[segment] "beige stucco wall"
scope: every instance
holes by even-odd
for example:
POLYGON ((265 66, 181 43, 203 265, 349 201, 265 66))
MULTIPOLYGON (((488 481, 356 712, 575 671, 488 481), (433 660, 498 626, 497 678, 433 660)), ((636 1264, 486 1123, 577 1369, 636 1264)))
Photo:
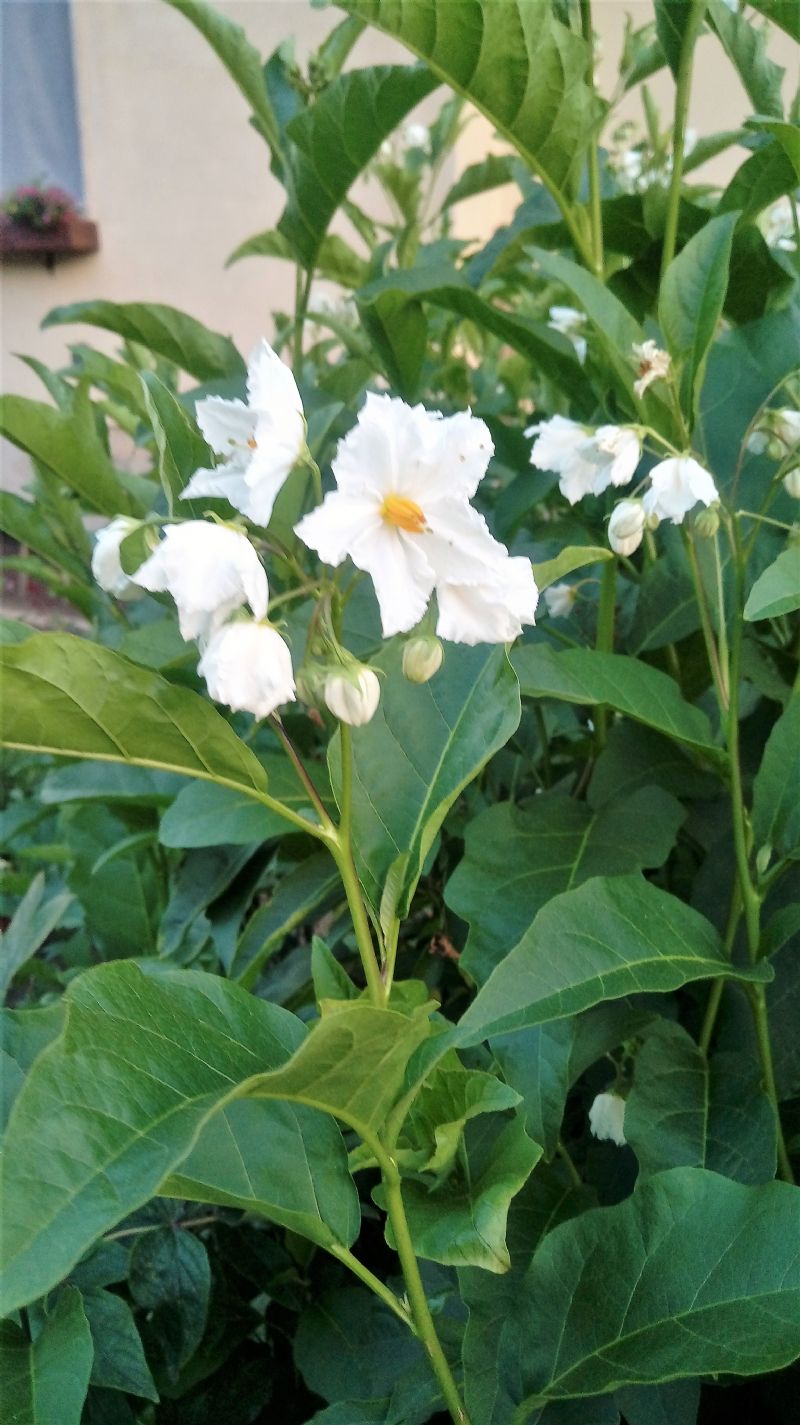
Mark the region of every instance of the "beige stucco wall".
MULTIPOLYGON (((102 247, 98 255, 59 262, 51 272, 33 263, 2 268, 0 379, 2 389, 40 396, 41 390, 34 375, 12 356, 27 352, 55 366, 65 358, 67 341, 91 340, 111 348, 115 340, 81 327, 39 331, 40 320, 52 306, 93 298, 168 302, 231 334, 245 352, 261 333, 270 334, 272 307, 290 307, 291 272, 286 264, 253 258, 224 271, 225 258, 242 239, 277 222, 283 193, 269 171, 265 146, 247 124, 247 105, 203 39, 182 16, 158 0, 73 0, 74 44, 85 172, 87 214, 99 223, 102 247)), ((296 35, 300 55, 314 48, 341 12, 314 10, 307 0, 222 0, 218 8, 245 27, 250 38, 265 56, 287 36, 296 35)), ((737 80, 712 38, 701 41, 691 123, 701 133, 734 126, 750 107, 737 80)), ((652 12, 647 0, 595 0, 594 12, 602 43, 601 88, 612 87, 626 11, 642 24, 652 12)), ((514 208, 513 191, 508 188, 461 206, 458 231, 472 237, 490 230, 514 208)), ((372 31, 358 42, 351 62, 361 64, 408 58, 403 51, 372 31)), ((481 157, 492 134, 479 118, 465 131, 456 160, 460 166, 481 157)), ((651 89, 668 114, 673 82, 665 72, 653 78, 651 89)), ((2 462, 5 481, 18 483, 23 457, 6 449, 2 462)), ((797 58, 788 38, 776 36, 775 57, 797 69, 797 58)), ((620 105, 619 118, 639 114, 635 96, 620 105)), ((731 165, 730 157, 716 161, 718 175, 731 165)))

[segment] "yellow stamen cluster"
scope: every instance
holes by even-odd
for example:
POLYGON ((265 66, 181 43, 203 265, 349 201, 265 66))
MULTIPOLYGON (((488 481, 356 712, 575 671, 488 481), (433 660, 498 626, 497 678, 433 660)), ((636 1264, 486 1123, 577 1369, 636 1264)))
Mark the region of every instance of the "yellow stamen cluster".
POLYGON ((381 505, 381 516, 388 523, 398 528, 411 533, 422 533, 426 528, 426 521, 424 513, 418 504, 412 500, 396 494, 388 494, 381 505))

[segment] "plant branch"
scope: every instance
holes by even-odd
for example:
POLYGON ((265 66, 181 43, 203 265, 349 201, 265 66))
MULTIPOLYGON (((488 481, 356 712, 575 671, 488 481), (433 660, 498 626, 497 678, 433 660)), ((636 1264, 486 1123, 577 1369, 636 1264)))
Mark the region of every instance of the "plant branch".
POLYGON ((772 1104, 776 1119, 777 1141, 778 1175, 787 1182, 794 1183, 794 1176, 783 1134, 780 1117, 778 1093, 775 1080, 768 1021, 765 990, 763 985, 751 985, 748 990, 753 1013, 756 1036, 765 1090, 772 1104))
POLYGON ((410 1312, 389 1288, 345 1247, 337 1243, 327 1247, 329 1253, 341 1262, 365 1285, 378 1296, 391 1311, 416 1335, 417 1329, 410 1312))
POLYGON ((369 919, 366 910, 360 883, 355 866, 352 848, 352 747, 350 729, 346 723, 340 723, 341 766, 340 823, 338 834, 329 844, 341 876, 353 923, 358 948, 372 1002, 379 1007, 385 1006, 388 996, 388 986, 384 984, 375 953, 369 919))
POLYGON ((321 826, 330 834, 335 830, 334 825, 314 784, 294 745, 286 732, 280 719, 276 714, 271 714, 269 721, 280 741, 296 773, 319 817, 321 826))

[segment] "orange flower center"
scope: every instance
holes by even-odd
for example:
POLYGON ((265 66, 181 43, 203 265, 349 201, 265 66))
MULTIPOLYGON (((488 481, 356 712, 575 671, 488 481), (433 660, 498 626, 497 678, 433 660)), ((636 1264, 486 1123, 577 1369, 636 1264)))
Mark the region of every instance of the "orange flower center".
POLYGON ((387 523, 411 533, 422 533, 426 528, 426 522, 424 513, 418 504, 408 498, 395 494, 388 494, 381 505, 381 516, 387 523))
POLYGON ((255 438, 251 436, 246 443, 251 450, 255 450, 257 447, 257 442, 255 438))

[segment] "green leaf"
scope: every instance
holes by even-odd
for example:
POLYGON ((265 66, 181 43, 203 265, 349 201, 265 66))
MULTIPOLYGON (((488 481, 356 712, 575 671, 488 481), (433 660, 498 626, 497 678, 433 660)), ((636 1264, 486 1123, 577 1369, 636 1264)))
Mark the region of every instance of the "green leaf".
POLYGON ((323 939, 317 935, 313 935, 311 947, 311 969, 315 996, 318 1006, 327 1000, 351 1000, 359 998, 359 992, 347 973, 323 939))
POLYGON ((46 519, 41 508, 31 501, 24 499, 10 491, 2 490, 0 494, 0 529, 19 544, 26 546, 63 569, 71 576, 89 585, 88 562, 83 563, 65 540, 63 532, 46 519))
POLYGON ((74 898, 68 891, 45 898, 45 875, 40 872, 35 876, 5 931, 0 933, 0 1003, 4 998, 15 975, 35 954, 57 927, 74 898))
POLYGON ((74 804, 66 806, 60 817, 60 828, 72 858, 66 881, 83 909, 87 929, 102 958, 155 954, 158 919, 162 904, 161 877, 152 857, 132 839, 127 823, 102 804, 74 804))
POLYGON ((707 1374, 757 1374, 787 1365, 800 1350, 800 1262, 787 1258, 786 1242, 795 1240, 800 1229, 800 1194, 782 1182, 749 1188, 698 1168, 678 1168, 651 1178, 622 1203, 583 1214, 551 1232, 536 1252, 520 1296, 520 1309, 512 1331, 526 1348, 521 1361, 522 1422, 539 1404, 646 1383, 707 1374))
POLYGON ((794 0, 751 0, 752 6, 769 20, 783 28, 791 37, 800 42, 800 13, 794 0))
POLYGON ((580 178, 585 145, 599 115, 599 107, 586 85, 587 46, 556 18, 547 0, 468 0, 456 7, 433 0, 341 0, 343 8, 398 39, 429 66, 432 72, 478 109, 550 187, 574 195, 580 178))
POLYGON ((574 1015, 596 1003, 634 993, 668 991, 697 979, 725 975, 734 979, 763 981, 772 977, 768 966, 736 967, 725 957, 718 934, 707 920, 675 897, 655 888, 638 875, 608 878, 598 877, 578 888, 555 897, 545 905, 517 944, 494 970, 459 1023, 455 1036, 458 1046, 470 1045, 503 1033, 574 1015))
POLYGON ((791 162, 797 179, 800 180, 800 131, 797 124, 774 118, 764 118, 757 116, 746 121, 749 128, 771 133, 785 151, 791 162))
MULTIPOLYGON (((475 1266, 494 1273, 507 1272, 511 1261, 506 1239, 506 1225, 510 1202, 527 1180, 541 1156, 542 1148, 528 1137, 519 1116, 506 1123, 483 1115, 465 1127, 462 1161, 442 1183, 432 1185, 408 1177, 403 1183, 403 1197, 415 1252, 421 1257, 451 1266, 475 1266)), ((387 1242, 394 1244, 391 1226, 387 1226, 387 1242)), ((383 1201, 380 1188, 375 1190, 376 1201, 383 1201)))
MULTIPOLYGON (((426 858, 444 818, 458 795, 516 730, 520 714, 517 683, 503 647, 448 645, 443 668, 424 686, 412 684, 401 675, 402 645, 397 640, 387 645, 372 665, 386 674, 378 712, 368 725, 353 730, 353 836, 358 872, 371 905, 380 913, 385 888, 390 884, 388 914, 405 916, 426 858)), ((337 736, 329 749, 332 783, 337 794, 341 784, 340 741, 337 736)))
POLYGON ((171 1225, 136 1237, 130 1256, 128 1283, 132 1297, 137 1304, 154 1313, 152 1322, 160 1353, 166 1357, 173 1379, 192 1356, 199 1345, 206 1326, 211 1279, 208 1255, 202 1241, 187 1230, 179 1230, 171 1225))
POLYGON ((318 96, 315 103, 289 121, 284 134, 286 169, 287 203, 277 227, 307 270, 313 270, 328 226, 358 175, 376 154, 381 143, 412 108, 430 93, 439 81, 424 68, 384 65, 350 71, 335 78, 318 96))
POLYGON ((800 694, 795 693, 773 728, 766 745, 760 767, 755 779, 753 793, 753 835, 757 849, 767 845, 780 855, 794 855, 800 848, 800 694))
POLYGON ((514 1108, 519 1101, 519 1094, 491 1074, 463 1067, 453 1053, 435 1068, 420 1087, 403 1127, 403 1141, 409 1143, 413 1167, 441 1176, 452 1168, 466 1124, 479 1115, 514 1108))
POLYGON ((226 722, 206 700, 130 663, 109 650, 73 635, 44 633, 2 650, 6 712, 3 741, 9 746, 73 757, 119 762, 183 773, 246 791, 249 796, 264 799, 268 777, 253 753, 240 741, 226 722))
MULTIPOLYGON (((315 268, 319 276, 352 289, 362 286, 368 278, 368 264, 338 235, 329 233, 323 238, 317 253, 315 268)), ((292 262, 296 260, 292 246, 287 237, 275 228, 255 235, 238 246, 226 261, 226 268, 244 258, 254 256, 274 257, 292 262)))
POLYGON ((586 566, 607 561, 614 556, 610 549, 591 546, 569 546, 564 548, 556 558, 533 565, 535 580, 540 593, 566 575, 586 566))
POLYGON ((741 223, 755 218, 767 207, 776 202, 781 196, 792 192, 797 183, 797 175, 789 155, 776 139, 755 150, 738 168, 721 197, 719 205, 720 212, 738 212, 741 223))
POLYGON ((619 654, 573 649, 558 653, 543 645, 525 645, 514 651, 513 660, 523 696, 553 698, 590 706, 604 703, 629 717, 717 758, 722 756, 714 744, 710 725, 704 713, 684 700, 674 680, 658 670, 619 654))
POLYGON ((626 645, 633 654, 665 647, 686 637, 701 627, 696 593, 684 549, 677 544, 659 551, 659 557, 643 571, 633 620, 626 645))
POLYGON ((321 1023, 309 1037, 297 1018, 211 975, 186 970, 145 975, 133 964, 122 962, 93 969, 71 983, 68 992, 65 1034, 37 1059, 12 1110, 4 1153, 4 1311, 32 1300, 58 1282, 98 1237, 160 1190, 248 1207, 326 1245, 354 1238, 358 1223, 357 1204, 341 1138, 331 1119, 309 1110, 295 1111, 255 1099, 293 1099, 362 1125, 380 1122, 401 1086, 406 1059, 427 1032, 427 1022, 357 1004, 321 1023), (46 1178, 40 1173, 43 1158, 51 1165, 46 1178))
POLYGON ((773 1181, 776 1165, 776 1123, 774 1110, 762 1086, 757 1061, 740 1054, 722 1053, 708 1059, 679 1024, 660 1021, 649 1033, 636 1057, 633 1086, 625 1105, 625 1136, 640 1162, 640 1179, 667 1168, 684 1166, 703 1167, 744 1183, 755 1184, 773 1181))
POLYGON ((172 773, 155 771, 145 768, 112 763, 84 761, 71 765, 61 766, 47 773, 38 789, 39 799, 48 807, 64 805, 73 802, 98 802, 139 807, 165 807, 185 785, 184 779, 172 773))
POLYGON ((209 381, 230 377, 245 377, 245 364, 230 339, 210 330, 197 320, 170 306, 153 303, 116 303, 105 301, 88 301, 55 308, 44 318, 43 327, 80 323, 108 330, 165 358, 200 381, 209 381))
POLYGON ((701 1381, 691 1378, 656 1385, 644 1386, 632 1385, 617 1391, 614 1396, 615 1403, 623 1413, 627 1425, 696 1425, 701 1393, 701 1381))
POLYGON ((252 988, 267 960, 280 950, 288 935, 326 904, 340 889, 340 878, 335 865, 327 852, 321 852, 309 858, 281 878, 269 902, 259 907, 247 922, 238 940, 234 956, 228 971, 229 977, 248 989, 252 988))
POLYGON ((668 268, 662 283, 658 309, 659 319, 672 358, 679 371, 681 404, 687 416, 692 419, 696 410, 705 370, 706 357, 721 315, 727 289, 732 242, 737 220, 736 213, 726 213, 709 221, 684 247, 668 268))
POLYGON ((94 410, 86 388, 76 392, 72 409, 67 412, 22 396, 7 395, 0 398, 0 434, 50 469, 67 485, 78 494, 89 509, 111 516, 118 514, 135 515, 143 513, 143 507, 128 491, 117 475, 97 430, 94 410))
POLYGON ((677 76, 687 26, 692 6, 685 0, 654 0, 656 34, 673 76, 677 76))
POLYGON ((162 818, 159 831, 159 840, 163 846, 185 849, 213 847, 223 845, 250 845, 268 840, 285 833, 288 828, 285 819, 247 794, 215 783, 197 781, 182 789, 162 818))
POLYGON ((750 621, 778 617, 800 608, 800 546, 791 543, 756 580, 749 594, 744 611, 744 619, 750 621))
POLYGON ((514 160, 512 156, 504 155, 488 154, 484 159, 467 167, 448 191, 442 204, 442 210, 446 209, 462 201, 515 181, 514 160))
POLYGON ((4 1130, 13 1104, 35 1059, 62 1031, 64 1018, 63 1002, 59 1001, 46 1007, 26 1010, 0 1010, 0 1129, 4 1130))
POLYGON ((592 811, 585 804, 563 794, 543 793, 522 807, 500 802, 483 810, 466 828, 465 855, 446 885, 446 902, 471 928, 460 966, 481 983, 527 929, 542 906, 554 896, 599 875, 611 876, 663 865, 686 814, 678 801, 662 789, 650 785, 592 811))
POLYGON ((83 1305, 92 1335, 94 1354, 91 1376, 91 1384, 136 1395, 144 1399, 158 1402, 159 1398, 130 1306, 121 1296, 102 1288, 83 1291, 83 1305))
POLYGON ((176 397, 153 372, 145 371, 141 373, 145 404, 155 439, 158 456, 158 470, 170 514, 181 514, 188 518, 198 518, 209 502, 180 501, 181 493, 196 469, 213 467, 214 459, 211 450, 176 397))
POLYGON ((783 118, 781 86, 786 71, 768 58, 767 39, 762 28, 755 25, 741 12, 732 10, 721 0, 708 0, 707 11, 712 26, 741 79, 755 111, 760 114, 783 118))
POLYGON ((495 1036, 491 1041, 490 1048, 499 1064, 506 1082, 523 1097, 525 1127, 530 1137, 543 1145, 545 1157, 550 1160, 556 1151, 567 1096, 571 1080, 571 1058, 575 1034, 574 1022, 567 1020, 559 1020, 511 1034, 495 1036))
POLYGON ((93 1353, 92 1340, 79 1292, 72 1287, 61 1293, 55 1308, 46 1318, 41 1330, 33 1343, 28 1342, 21 1329, 10 1322, 0 1323, 0 1362, 4 1384, 3 1399, 8 1425, 79 1425, 89 1382, 93 1353))
POLYGON ((251 108, 253 125, 269 144, 274 156, 280 152, 281 140, 279 122, 272 105, 264 77, 260 55, 247 38, 244 30, 216 8, 202 0, 166 0, 195 26, 218 56, 251 108))

